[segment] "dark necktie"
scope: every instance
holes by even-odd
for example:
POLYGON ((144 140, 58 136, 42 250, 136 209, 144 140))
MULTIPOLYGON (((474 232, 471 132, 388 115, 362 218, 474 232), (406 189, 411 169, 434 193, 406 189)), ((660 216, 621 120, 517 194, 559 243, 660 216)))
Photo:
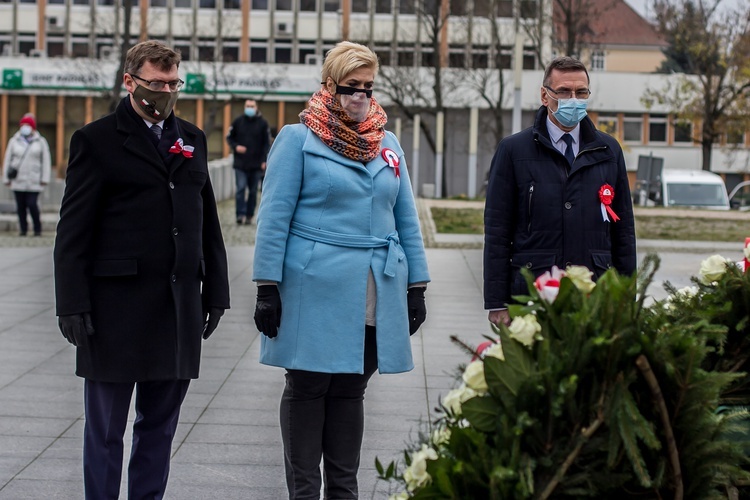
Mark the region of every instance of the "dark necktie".
POLYGON ((563 134, 562 139, 566 144, 566 149, 564 153, 565 158, 566 158, 571 166, 572 166, 575 156, 573 150, 573 137, 568 133, 563 134))
POLYGON ((159 140, 160 140, 162 134, 162 130, 160 126, 156 124, 155 124, 150 127, 150 129, 156 136, 158 141, 159 140))

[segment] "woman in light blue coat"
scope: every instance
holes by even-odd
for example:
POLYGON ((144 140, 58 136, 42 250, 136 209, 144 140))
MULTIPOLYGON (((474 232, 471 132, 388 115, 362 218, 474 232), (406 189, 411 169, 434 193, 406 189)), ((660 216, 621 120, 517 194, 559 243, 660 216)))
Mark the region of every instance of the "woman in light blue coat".
POLYGON ((321 486, 320 461, 324 463, 326 499, 357 499, 357 475, 364 422, 363 401, 366 385, 373 372, 398 373, 413 369, 410 338, 426 317, 424 294, 429 277, 417 213, 402 148, 393 134, 385 131, 387 116, 371 94, 378 67, 377 57, 367 46, 342 41, 328 53, 323 66, 321 89, 312 96, 307 109, 300 114, 301 123, 282 128, 269 154, 258 219, 253 279, 259 284, 255 315, 256 326, 262 332, 261 363, 286 368, 286 385, 282 398, 280 416, 289 497, 295 499, 319 499, 321 486))

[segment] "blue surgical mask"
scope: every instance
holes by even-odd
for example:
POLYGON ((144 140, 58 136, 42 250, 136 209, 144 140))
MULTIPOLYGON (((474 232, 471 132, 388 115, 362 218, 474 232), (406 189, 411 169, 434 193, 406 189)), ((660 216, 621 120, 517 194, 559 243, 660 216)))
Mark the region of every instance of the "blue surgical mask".
POLYGON ((575 127, 587 114, 587 99, 568 98, 570 99, 558 99, 558 109, 552 113, 560 124, 566 127, 575 127))
POLYGON ((256 116, 257 110, 254 108, 245 108, 244 111, 245 115, 249 117, 253 117, 256 116))

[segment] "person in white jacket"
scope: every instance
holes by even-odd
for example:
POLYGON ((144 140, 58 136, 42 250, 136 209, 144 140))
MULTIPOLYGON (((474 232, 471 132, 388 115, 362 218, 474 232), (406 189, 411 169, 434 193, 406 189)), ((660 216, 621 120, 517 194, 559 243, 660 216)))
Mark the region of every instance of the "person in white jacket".
POLYGON ((11 189, 14 193, 19 221, 19 236, 26 236, 28 231, 27 215, 31 214, 34 236, 41 236, 42 229, 38 197, 50 180, 51 172, 51 158, 48 143, 38 132, 35 118, 33 114, 27 112, 20 121, 19 129, 11 138, 7 146, 3 167, 3 183, 11 189))

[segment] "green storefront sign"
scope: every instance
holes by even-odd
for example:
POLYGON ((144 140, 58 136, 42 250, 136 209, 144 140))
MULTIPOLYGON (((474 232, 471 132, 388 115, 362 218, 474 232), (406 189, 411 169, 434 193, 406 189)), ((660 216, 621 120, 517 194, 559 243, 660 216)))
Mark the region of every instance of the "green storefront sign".
POLYGON ((193 94, 200 94, 205 93, 205 87, 206 79, 204 74, 192 73, 187 73, 185 86, 182 92, 193 94))
POLYGON ((5 68, 7 69, 3 69, 2 88, 14 90, 23 88, 23 69, 9 69, 5 68))

